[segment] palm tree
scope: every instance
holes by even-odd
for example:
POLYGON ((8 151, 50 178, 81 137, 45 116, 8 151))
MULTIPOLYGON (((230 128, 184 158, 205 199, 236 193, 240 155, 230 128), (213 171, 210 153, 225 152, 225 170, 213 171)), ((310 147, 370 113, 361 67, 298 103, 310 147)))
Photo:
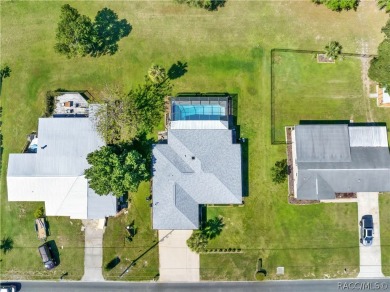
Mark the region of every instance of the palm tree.
POLYGON ((205 234, 200 230, 194 230, 191 236, 187 241, 187 246, 193 251, 198 253, 206 248, 208 243, 208 240, 205 234))
POLYGON ((159 66, 160 65, 152 65, 150 69, 148 71, 148 75, 152 82, 156 83, 160 83, 164 82, 167 78, 166 72, 164 68, 159 66))
POLYGON ((326 44, 325 49, 326 55, 327 57, 332 60, 336 60, 341 53, 342 47, 337 41, 331 41, 327 46, 326 44))
POLYGON ((384 9, 384 7, 386 12, 390 12, 390 0, 378 0, 378 6, 380 9, 384 9))
POLYGON ((13 240, 9 237, 4 237, 1 241, 0 248, 3 252, 5 254, 13 249, 13 240))

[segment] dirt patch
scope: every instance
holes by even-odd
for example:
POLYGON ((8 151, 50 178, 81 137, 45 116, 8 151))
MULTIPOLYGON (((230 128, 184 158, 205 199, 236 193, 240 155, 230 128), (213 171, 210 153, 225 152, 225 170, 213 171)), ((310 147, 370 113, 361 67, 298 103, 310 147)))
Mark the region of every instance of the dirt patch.
POLYGON ((288 127, 290 128, 286 128, 286 132, 287 152, 287 164, 289 169, 288 176, 288 187, 289 195, 294 194, 294 180, 293 167, 292 148, 292 140, 291 136, 292 128, 288 127))
POLYGON ((318 200, 302 200, 296 199, 293 195, 289 195, 288 200, 289 204, 300 205, 318 204, 321 202, 318 200))
POLYGON ((342 199, 353 198, 357 198, 357 194, 355 193, 335 193, 336 198, 339 199, 339 198, 342 199))
POLYGON ((334 64, 335 62, 335 60, 326 56, 326 54, 317 54, 317 63, 325 63, 334 64))
POLYGON ((361 56, 360 58, 362 66, 361 72, 361 76, 363 89, 363 95, 364 103, 366 106, 366 116, 367 122, 372 122, 374 121, 372 112, 369 99, 371 82, 368 76, 368 72, 370 65, 371 58, 367 56, 368 54, 368 43, 365 41, 361 41, 361 56))

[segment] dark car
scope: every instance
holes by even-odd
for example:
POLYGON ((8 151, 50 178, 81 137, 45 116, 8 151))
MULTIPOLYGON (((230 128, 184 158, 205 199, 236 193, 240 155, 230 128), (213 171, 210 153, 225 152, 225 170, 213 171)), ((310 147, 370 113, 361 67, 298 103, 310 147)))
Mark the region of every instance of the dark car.
POLYGON ((54 268, 56 264, 52 253, 51 250, 50 246, 46 245, 48 244, 44 244, 40 246, 39 245, 38 250, 39 252, 45 267, 48 270, 50 270, 54 268))
POLYGON ((373 240, 374 228, 373 223, 373 219, 372 215, 364 215, 361 220, 360 223, 361 228, 360 237, 360 241, 364 246, 368 246, 372 245, 373 240))

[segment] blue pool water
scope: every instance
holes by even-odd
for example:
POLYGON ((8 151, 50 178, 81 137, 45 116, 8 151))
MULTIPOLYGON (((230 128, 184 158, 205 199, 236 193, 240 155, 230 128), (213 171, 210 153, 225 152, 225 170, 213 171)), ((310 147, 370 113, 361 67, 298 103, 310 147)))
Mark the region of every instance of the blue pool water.
POLYGON ((221 116, 225 116, 225 107, 218 105, 173 105, 173 119, 176 120, 219 120, 221 116))

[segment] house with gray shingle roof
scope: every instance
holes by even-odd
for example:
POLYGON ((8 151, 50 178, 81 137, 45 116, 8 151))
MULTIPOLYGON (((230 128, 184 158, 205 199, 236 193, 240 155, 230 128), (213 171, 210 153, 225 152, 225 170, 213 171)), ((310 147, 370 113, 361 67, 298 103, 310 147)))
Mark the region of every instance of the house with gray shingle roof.
POLYGON ((186 230, 199 228, 200 206, 210 204, 242 204, 241 145, 236 143, 235 132, 230 126, 229 120, 231 101, 228 97, 209 98, 204 96, 194 98, 171 98, 170 119, 167 134, 167 140, 153 146, 153 229, 179 229, 186 230))
POLYGON ((320 200, 335 199, 337 193, 376 192, 390 192, 390 157, 386 127, 374 125, 363 126, 356 124, 318 124, 316 125, 297 125, 292 131, 292 149, 293 163, 292 167, 294 182, 294 194, 297 199, 308 200, 320 200))

